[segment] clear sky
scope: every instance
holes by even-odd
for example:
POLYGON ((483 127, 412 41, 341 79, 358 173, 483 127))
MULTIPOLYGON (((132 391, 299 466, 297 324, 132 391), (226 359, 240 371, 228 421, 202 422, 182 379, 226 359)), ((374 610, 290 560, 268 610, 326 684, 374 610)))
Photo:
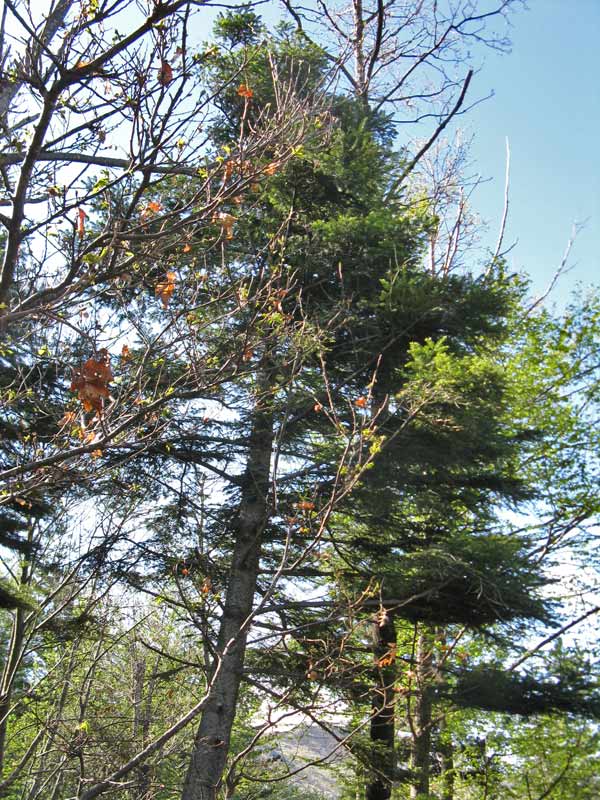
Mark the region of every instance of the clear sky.
POLYGON ((493 89, 494 96, 461 118, 460 124, 475 134, 473 156, 477 172, 493 179, 478 190, 473 203, 482 216, 491 222, 489 237, 490 247, 495 241, 503 205, 506 136, 511 148, 510 211, 506 242, 519 241, 508 257, 511 266, 532 276, 534 292, 539 293, 546 287, 561 260, 574 223, 588 221, 573 246, 570 262, 573 267, 551 296, 561 306, 575 285, 600 284, 600 0, 529 0, 529 10, 513 14, 512 51, 509 55, 486 53, 485 62, 471 85, 481 96, 493 89))
MULTIPOLYGON (((504 201, 506 137, 511 149, 510 210, 504 246, 518 241, 508 257, 510 268, 530 274, 534 295, 543 294, 560 264, 575 224, 587 223, 577 236, 569 258, 570 271, 561 279, 546 302, 562 307, 578 285, 600 284, 600 0, 527 0, 527 9, 517 3, 511 17, 512 52, 505 54, 474 48, 473 61, 482 65, 471 84, 469 97, 473 100, 494 92, 494 96, 463 115, 447 131, 450 138, 458 126, 475 135, 472 152, 474 170, 485 179, 472 200, 475 209, 490 225, 483 244, 490 249, 495 248, 504 201)), ((259 11, 271 22, 282 12, 279 6, 265 5, 259 11)), ((493 5, 486 0, 479 0, 482 9, 493 5)))

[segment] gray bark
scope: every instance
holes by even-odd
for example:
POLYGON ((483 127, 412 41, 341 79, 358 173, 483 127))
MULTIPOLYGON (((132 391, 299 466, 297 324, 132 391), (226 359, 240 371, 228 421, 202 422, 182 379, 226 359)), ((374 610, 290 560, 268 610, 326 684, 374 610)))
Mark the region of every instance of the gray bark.
POLYGON ((218 636, 217 653, 212 672, 220 665, 196 735, 182 794, 182 800, 215 800, 222 780, 228 754, 245 656, 247 637, 257 581, 263 534, 269 511, 270 495, 270 466, 274 435, 273 415, 271 410, 260 407, 260 397, 254 412, 250 436, 248 457, 237 514, 233 524, 234 547, 226 592, 224 608, 218 636))
MULTIPOLYGON (((146 671, 147 665, 146 658, 138 654, 137 642, 132 648, 133 684, 133 709, 134 713, 133 726, 133 736, 134 746, 142 748, 147 747, 148 741, 149 723, 148 704, 144 702, 144 693, 146 689, 146 671)), ((136 771, 137 786, 131 791, 131 797, 137 800, 144 800, 150 796, 150 765, 143 762, 136 771)))
POLYGON ((410 790, 410 797, 414 800, 420 797, 429 795, 430 775, 432 712, 432 691, 433 665, 432 652, 429 640, 425 633, 421 632, 418 637, 417 652, 417 690, 415 698, 414 715, 414 733, 411 752, 411 770, 413 774, 410 790))
MULTIPOLYGON (((26 613, 24 609, 15 609, 10 641, 0 681, 0 779, 3 775, 7 734, 14 683, 19 665, 22 657, 25 632, 26 613)), ((21 568, 20 585, 24 586, 28 585, 30 577, 29 567, 25 565, 21 568)))

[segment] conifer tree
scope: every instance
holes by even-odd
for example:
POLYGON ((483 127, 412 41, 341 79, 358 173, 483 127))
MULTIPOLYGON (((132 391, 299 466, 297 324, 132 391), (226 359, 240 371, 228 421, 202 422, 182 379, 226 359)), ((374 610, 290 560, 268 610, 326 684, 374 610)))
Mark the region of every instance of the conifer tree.
MULTIPOLYGON (((533 398, 504 367, 502 356, 525 308, 522 287, 497 258, 483 275, 425 268, 423 249, 440 223, 426 201, 405 185, 410 171, 462 106, 473 74, 458 82, 443 71, 436 129, 425 147, 411 157, 394 149, 397 130, 387 111, 403 103, 408 77, 439 54, 460 62, 461 37, 482 36, 481 21, 464 2, 445 20, 443 40, 410 53, 412 67, 385 87, 378 76, 390 55, 386 44, 419 28, 431 36, 443 14, 433 2, 430 17, 410 16, 391 31, 392 6, 354 4, 353 35, 336 30, 349 44, 355 66, 309 38, 300 13, 287 3, 295 23, 271 37, 257 15, 246 7, 218 16, 214 43, 189 42, 191 2, 159 3, 129 36, 105 37, 122 3, 90 3, 79 11, 70 2, 58 4, 41 27, 31 23, 32 43, 10 79, 12 100, 29 82, 43 88, 26 153, 17 133, 29 124, 18 105, 0 110, 11 145, 0 159, 14 211, 1 219, 7 232, 1 283, 5 348, 3 477, 13 534, 28 516, 41 516, 55 498, 93 500, 101 540, 82 557, 83 581, 93 575, 100 593, 113 582, 171 609, 178 634, 195 642, 191 649, 157 652, 167 671, 189 668, 189 708, 155 731, 140 708, 142 696, 151 697, 163 667, 147 682, 136 639, 129 662, 117 648, 114 657, 134 670, 131 748, 120 749, 110 735, 80 727, 65 758, 78 760, 78 774, 67 781, 81 800, 128 787, 140 798, 148 791, 164 744, 175 740, 181 748, 182 800, 211 800, 233 790, 243 753, 233 753, 234 726, 245 682, 285 689, 277 700, 310 710, 320 687, 366 708, 375 747, 367 750, 369 800, 388 798, 396 778, 394 713, 400 652, 399 619, 419 624, 422 735, 415 748, 411 774, 416 791, 427 792, 430 751, 431 681, 438 683, 430 628, 461 624, 480 630, 508 620, 548 618, 538 592, 543 580, 524 539, 503 537, 499 508, 529 498, 540 474, 527 460, 540 433, 527 415, 511 418, 533 398), (109 156, 102 146, 128 130, 125 158, 109 156), (98 118, 78 123, 80 97, 93 98, 98 118), (42 197, 44 213, 24 225, 24 207, 42 197), (353 90, 346 96, 337 89, 334 61, 353 90), (187 752, 179 732, 197 723, 195 738, 187 752), (319 590, 327 597, 298 601, 298 593, 319 590), (62 24, 71 26, 62 45, 53 39, 62 24), (86 164, 84 177, 73 178, 73 164, 86 164), (97 758, 96 743, 111 754, 105 762, 97 758), (103 79, 106 101, 95 87, 103 79)), ((13 757, 9 785, 39 756, 30 778, 37 793, 63 718, 13 757)), ((477 677, 475 671, 449 682, 457 700, 477 677)), ((19 630, 24 600, 7 588, 19 630)), ((89 699, 93 681, 80 682, 89 699)))

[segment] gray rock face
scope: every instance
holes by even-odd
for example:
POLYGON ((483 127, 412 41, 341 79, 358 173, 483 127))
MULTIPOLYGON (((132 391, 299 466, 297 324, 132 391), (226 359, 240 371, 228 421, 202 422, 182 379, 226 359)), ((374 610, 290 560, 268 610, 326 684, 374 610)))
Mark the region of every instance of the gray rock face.
MULTIPOLYGON (((340 774, 348 757, 344 747, 340 745, 335 736, 313 724, 301 724, 291 729, 270 736, 268 748, 263 751, 263 760, 272 764, 274 773, 295 773, 288 778, 290 785, 326 800, 338 800, 340 793, 340 774)), ((344 733, 340 730, 334 729, 335 735, 343 737, 344 733)))

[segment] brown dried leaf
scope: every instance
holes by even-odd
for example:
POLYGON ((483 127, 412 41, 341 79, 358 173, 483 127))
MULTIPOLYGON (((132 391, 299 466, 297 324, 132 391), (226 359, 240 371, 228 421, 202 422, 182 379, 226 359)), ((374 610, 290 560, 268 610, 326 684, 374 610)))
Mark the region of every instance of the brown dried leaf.
POLYGON ((98 417, 102 415, 104 400, 110 397, 108 385, 113 378, 110 366, 110 357, 106 349, 99 351, 98 358, 90 357, 83 365, 81 369, 73 372, 71 387, 71 391, 77 392, 85 411, 96 410, 98 417))
POLYGON ((164 60, 161 62, 161 66, 159 70, 158 79, 159 84, 163 86, 168 86, 173 79, 173 71, 168 61, 164 60))

